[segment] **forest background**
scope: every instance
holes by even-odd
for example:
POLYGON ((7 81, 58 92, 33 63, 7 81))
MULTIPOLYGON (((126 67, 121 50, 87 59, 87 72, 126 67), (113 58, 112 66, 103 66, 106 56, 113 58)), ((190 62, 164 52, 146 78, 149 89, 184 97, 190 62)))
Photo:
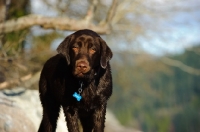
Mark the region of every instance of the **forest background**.
POLYGON ((200 130, 200 58, 200 1, 196 0, 151 0, 147 1, 143 0, 86 0, 82 1, 76 0, 71 1, 69 0, 20 0, 20 2, 15 0, 0 0, 0 90, 8 89, 20 86, 26 87, 28 89, 38 89, 38 80, 40 72, 45 61, 50 57, 56 53, 55 49, 66 36, 77 30, 87 28, 98 32, 112 49, 114 56, 111 61, 114 89, 113 94, 109 101, 108 107, 117 117, 121 124, 135 128, 146 132, 196 132, 200 130))

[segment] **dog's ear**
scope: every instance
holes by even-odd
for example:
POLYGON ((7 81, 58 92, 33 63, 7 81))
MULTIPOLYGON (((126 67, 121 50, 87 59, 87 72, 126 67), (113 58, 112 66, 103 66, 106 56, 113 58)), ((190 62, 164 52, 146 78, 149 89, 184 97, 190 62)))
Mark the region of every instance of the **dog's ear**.
POLYGON ((66 58, 68 65, 70 64, 70 60, 69 51, 70 43, 73 37, 71 34, 70 36, 66 37, 61 43, 58 47, 57 50, 57 52, 65 57, 66 57, 66 58))
POLYGON ((100 61, 101 67, 105 69, 107 66, 107 62, 111 59, 113 55, 111 50, 107 45, 105 41, 103 39, 99 38, 101 50, 100 49, 101 54, 101 58, 100 61))

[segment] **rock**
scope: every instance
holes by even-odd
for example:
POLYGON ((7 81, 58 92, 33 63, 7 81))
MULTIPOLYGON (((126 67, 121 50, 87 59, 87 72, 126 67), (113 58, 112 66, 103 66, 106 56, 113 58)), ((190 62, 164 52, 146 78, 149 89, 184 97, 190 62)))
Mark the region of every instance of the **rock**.
POLYGON ((33 127, 33 123, 30 119, 24 112, 21 108, 17 107, 14 102, 3 95, 1 93, 0 98, 0 132, 35 132, 36 130, 34 126, 33 127))
MULTIPOLYGON (((9 96, 10 99, 12 99, 20 108, 24 110, 24 113, 26 113, 30 119, 31 119, 36 130, 38 130, 41 121, 42 115, 42 107, 39 99, 39 95, 38 90, 25 90, 21 88, 16 88, 15 90, 11 91, 4 91, 5 94, 9 96), (18 93, 21 93, 20 96, 18 93), (13 95, 17 95, 18 96, 13 96, 13 95), (17 94, 17 90, 18 92, 17 94), (10 96, 8 95, 12 95, 10 96)), ((59 132, 68 132, 67 129, 65 120, 64 115, 62 111, 62 109, 60 115, 57 125, 57 127, 56 131, 59 132)))
POLYGON ((10 98, 8 99, 12 99, 18 107, 20 107, 32 121, 35 128, 37 130, 41 120, 40 118, 42 117, 42 112, 41 114, 42 108, 39 100, 39 96, 37 91, 35 90, 26 90, 22 88, 15 88, 15 89, 8 91, 10 90, 2 91, 10 98))
MULTIPOLYGON (((39 127, 42 116, 42 107, 40 103, 38 90, 26 90, 22 88, 19 88, 12 91, 6 90, 8 91, 3 91, 5 94, 9 96, 9 100, 13 100, 17 107, 21 108, 21 112, 29 118, 32 122, 32 127, 35 127, 32 129, 27 129, 37 131, 38 127, 39 127), (18 96, 13 96, 16 95, 18 96)), ((131 128, 127 128, 121 125, 117 119, 115 117, 110 110, 107 110, 106 116, 105 131, 106 132, 140 132, 131 128)), ((63 111, 61 108, 60 116, 58 120, 56 132, 68 132, 67 129, 65 119, 63 112, 63 111)), ((12 127, 12 123, 7 122, 8 125, 4 124, 4 128, 5 126, 7 130, 8 129, 11 127, 12 127)), ((11 118, 11 120, 13 120, 12 115, 9 117, 5 117, 7 118, 11 118)), ((21 127, 20 124, 15 123, 15 126, 18 125, 21 127)), ((15 107, 14 106, 13 111, 17 108, 15 107)), ((26 122, 28 128, 28 122, 26 122)), ((1 128, 0 127, 0 132, 1 132, 1 128)), ((8 111, 12 111, 12 109, 8 111)), ((18 115, 18 112, 17 114, 14 115, 18 115)), ((12 114, 12 112, 9 113, 12 114)), ((11 132, 16 132, 14 131, 13 131, 11 132)), ((22 131, 21 131, 19 132, 24 132, 22 131)), ((0 108, 1 110, 1 105, 0 108)), ((0 114, 1 116, 1 111, 0 114)), ((19 118, 21 115, 20 113, 20 115, 19 118)))

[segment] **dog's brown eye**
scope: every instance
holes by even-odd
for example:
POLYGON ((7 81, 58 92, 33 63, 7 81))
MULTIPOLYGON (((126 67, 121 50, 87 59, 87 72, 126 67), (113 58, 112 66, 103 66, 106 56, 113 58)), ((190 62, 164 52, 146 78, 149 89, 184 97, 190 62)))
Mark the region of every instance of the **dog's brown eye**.
POLYGON ((79 49, 78 46, 73 46, 72 49, 76 52, 78 52, 79 49))
POLYGON ((89 51, 92 55, 93 54, 96 52, 96 49, 94 48, 90 48, 89 51))

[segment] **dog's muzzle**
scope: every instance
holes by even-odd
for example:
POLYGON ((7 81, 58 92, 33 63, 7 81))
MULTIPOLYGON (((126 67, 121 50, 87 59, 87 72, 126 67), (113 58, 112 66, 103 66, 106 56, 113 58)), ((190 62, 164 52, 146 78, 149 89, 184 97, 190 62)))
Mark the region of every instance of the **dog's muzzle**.
POLYGON ((89 72, 90 69, 89 62, 85 60, 81 59, 82 60, 77 60, 75 66, 75 68, 74 75, 78 77, 84 77, 84 73, 85 75, 88 71, 89 72))

